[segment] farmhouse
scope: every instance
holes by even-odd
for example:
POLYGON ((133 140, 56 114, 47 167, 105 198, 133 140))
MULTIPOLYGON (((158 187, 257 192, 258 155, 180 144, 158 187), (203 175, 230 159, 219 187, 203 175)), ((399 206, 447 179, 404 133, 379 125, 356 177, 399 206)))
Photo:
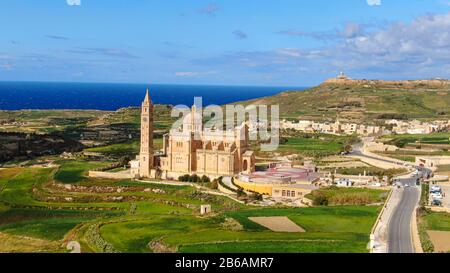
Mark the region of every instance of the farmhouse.
POLYGON ((353 181, 352 183, 349 179, 345 178, 342 178, 337 181, 337 186, 340 187, 352 187, 353 185, 353 181))

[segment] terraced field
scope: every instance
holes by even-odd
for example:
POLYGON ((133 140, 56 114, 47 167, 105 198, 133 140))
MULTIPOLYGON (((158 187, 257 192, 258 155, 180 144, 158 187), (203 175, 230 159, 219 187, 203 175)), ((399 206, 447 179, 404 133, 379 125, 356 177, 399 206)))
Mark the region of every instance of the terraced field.
POLYGON ((290 208, 265 208, 245 206, 223 196, 214 196, 188 186, 176 186, 137 182, 126 180, 119 181, 91 179, 84 176, 87 170, 105 164, 80 160, 55 160, 59 167, 49 168, 27 167, 0 170, 0 237, 3 238, 0 251, 7 252, 66 252, 65 243, 76 239, 81 245, 82 252, 271 252, 365 252, 370 230, 377 216, 378 207, 362 206, 323 207, 294 209, 290 208), (291 233, 273 232, 247 219, 255 216, 285 216, 306 230, 304 233, 291 233), (199 208, 200 204, 211 204, 214 214, 207 216, 199 216, 199 208))

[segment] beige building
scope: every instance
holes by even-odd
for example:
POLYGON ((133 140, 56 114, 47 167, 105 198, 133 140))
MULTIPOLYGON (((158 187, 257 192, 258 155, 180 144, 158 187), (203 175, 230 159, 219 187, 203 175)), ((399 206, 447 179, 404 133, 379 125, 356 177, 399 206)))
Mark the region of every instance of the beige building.
POLYGON ((193 106, 190 113, 185 116, 180 127, 176 129, 172 129, 168 134, 164 134, 162 156, 154 157, 153 140, 153 106, 148 91, 142 104, 141 119, 141 137, 140 154, 135 160, 131 161, 131 176, 139 178, 151 178, 160 177, 164 179, 177 179, 180 175, 191 174, 204 175, 214 178, 221 176, 232 176, 240 173, 249 174, 255 171, 255 154, 249 150, 249 135, 248 126, 244 124, 237 127, 233 130, 226 131, 213 128, 204 129, 202 116, 200 110, 193 106))
POLYGON ((241 173, 249 174, 255 171, 255 157, 253 152, 249 150, 248 138, 249 134, 248 126, 244 124, 237 127, 233 130, 226 131, 214 128, 204 128, 203 123, 202 116, 197 108, 193 106, 190 113, 184 116, 182 125, 178 128, 170 130, 170 133, 165 135, 163 141, 163 156, 160 157, 160 167, 164 177, 175 178, 181 175, 194 173, 200 175, 206 175, 210 177, 227 176, 232 176, 241 173))
POLYGON ((301 199, 305 197, 308 194, 315 190, 319 189, 320 188, 310 184, 287 184, 283 185, 274 185, 272 189, 272 194, 271 196, 275 198, 292 199, 301 199))

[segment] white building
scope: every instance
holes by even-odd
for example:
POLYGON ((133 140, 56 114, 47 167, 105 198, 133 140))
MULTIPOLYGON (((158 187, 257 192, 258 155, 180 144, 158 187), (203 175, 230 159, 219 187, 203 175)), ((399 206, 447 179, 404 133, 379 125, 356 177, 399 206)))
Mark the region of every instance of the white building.
POLYGON ((340 187, 352 187, 353 185, 353 181, 352 183, 349 179, 345 178, 342 178, 337 181, 337 186, 340 187))

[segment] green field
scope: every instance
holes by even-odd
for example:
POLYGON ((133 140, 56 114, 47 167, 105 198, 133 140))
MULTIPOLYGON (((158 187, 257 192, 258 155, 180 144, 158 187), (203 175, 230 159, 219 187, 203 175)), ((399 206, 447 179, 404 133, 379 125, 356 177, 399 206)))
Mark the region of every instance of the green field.
POLYGON ((385 139, 387 143, 397 146, 402 148, 409 144, 429 144, 446 145, 450 145, 450 133, 433 133, 435 134, 419 135, 393 135, 383 136, 381 140, 385 139))
POLYGON ((322 135, 318 134, 316 135, 308 135, 296 137, 287 137, 282 139, 279 147, 277 151, 282 152, 293 153, 297 153, 306 156, 310 156, 319 157, 338 154, 344 150, 344 148, 352 138, 345 136, 341 137, 329 135, 322 135))
POLYGON ((323 204, 328 205, 344 205, 353 204, 351 205, 367 204, 384 202, 387 197, 388 193, 386 190, 371 189, 363 188, 362 189, 356 188, 347 188, 329 187, 327 188, 323 188, 314 191, 306 197, 312 200, 317 205, 323 204))
POLYGON ((233 252, 237 253, 250 252, 365 252, 369 233, 376 218, 379 207, 328 207, 326 208, 291 209, 254 209, 225 213, 225 216, 233 218, 240 222, 245 229, 238 231, 228 230, 219 225, 223 221, 222 217, 200 218, 187 215, 181 216, 157 216, 150 219, 132 219, 102 226, 100 230, 102 236, 118 250, 128 252, 149 252, 148 243, 153 240, 161 240, 168 248, 184 252, 233 252), (286 216, 299 225, 305 228, 306 232, 297 234, 272 232, 247 219, 253 216, 286 216))
POLYGON ((0 192, 0 237, 4 239, 4 245, 0 246, 0 251, 27 251, 64 252, 62 241, 69 236, 81 243, 83 252, 119 251, 124 252, 144 252, 161 251, 154 247, 154 241, 167 252, 301 252, 367 252, 366 247, 370 230, 377 216, 380 207, 364 206, 324 207, 293 209, 289 208, 255 208, 242 205, 225 197, 209 195, 187 186, 173 186, 129 181, 125 180, 120 181, 91 179, 84 176, 88 169, 107 164, 80 160, 58 160, 59 168, 20 168, 0 170, 0 185, 3 185, 0 192), (248 220, 249 216, 286 216, 305 229, 306 233, 281 233, 273 232, 248 220), (211 204, 215 214, 208 217, 200 217, 198 213, 200 204, 211 204), (52 181, 84 188, 83 191, 53 186, 52 181), (238 228, 232 228, 224 223, 232 219, 238 228), (23 235, 30 239, 28 244, 23 242, 23 235), (111 197, 121 197, 120 201, 113 201, 111 197), (159 192, 143 191, 156 188, 159 192))
MULTIPOLYGON (((116 156, 120 156, 135 155, 139 153, 140 146, 140 142, 138 141, 134 141, 130 142, 113 144, 110 145, 86 149, 85 151, 90 152, 102 153, 104 154, 116 156)), ((153 143, 155 149, 159 149, 162 148, 162 138, 156 138, 158 139, 154 139, 153 143)))
POLYGON ((433 212, 425 209, 421 209, 419 215, 418 221, 419 233, 422 245, 424 252, 434 252, 434 246, 427 233, 428 230, 437 231, 450 231, 450 214, 442 212, 433 212))
POLYGON ((427 224, 427 229, 429 230, 450 231, 450 214, 446 213, 434 213, 434 212, 426 215, 424 218, 427 224))
POLYGON ((55 179, 61 182, 66 183, 75 183, 80 182, 84 180, 88 170, 92 170, 98 168, 107 166, 111 164, 111 162, 98 162, 80 161, 69 160, 65 161, 57 161, 56 163, 62 165, 58 170, 55 175, 55 179))

